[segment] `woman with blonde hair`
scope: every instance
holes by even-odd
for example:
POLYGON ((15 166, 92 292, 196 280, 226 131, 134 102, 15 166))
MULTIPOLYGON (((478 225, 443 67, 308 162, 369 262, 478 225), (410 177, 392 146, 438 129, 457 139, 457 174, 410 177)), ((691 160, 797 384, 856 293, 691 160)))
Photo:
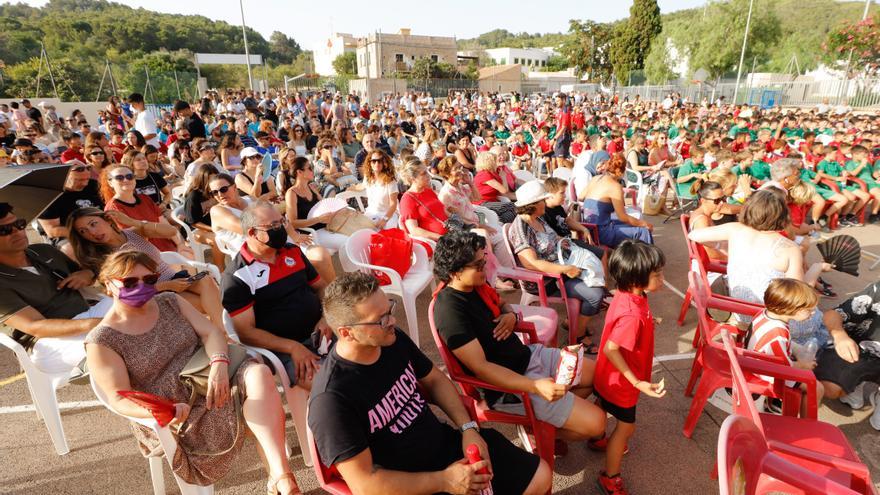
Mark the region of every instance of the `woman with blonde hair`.
MULTIPOLYGON (((132 390, 154 394, 174 402, 175 414, 171 424, 180 428, 181 434, 177 436, 178 450, 171 463, 174 473, 188 483, 204 486, 211 485, 228 474, 244 442, 243 432, 250 431, 259 443, 259 451, 269 474, 268 494, 300 494, 285 451, 284 412, 271 370, 263 364, 248 358, 235 369, 230 369, 230 352, 226 334, 221 327, 211 324, 185 300, 172 293, 157 294, 157 263, 143 252, 128 250, 110 256, 100 271, 99 280, 114 299, 112 306, 100 323, 86 337, 86 355, 92 378, 115 412, 134 418, 151 418, 150 411, 120 396, 118 392, 132 390), (210 373, 205 396, 193 394, 178 376, 197 352, 204 352, 209 358, 210 373)), ((142 454, 146 456, 162 448, 152 430, 134 423, 132 428, 142 454)))

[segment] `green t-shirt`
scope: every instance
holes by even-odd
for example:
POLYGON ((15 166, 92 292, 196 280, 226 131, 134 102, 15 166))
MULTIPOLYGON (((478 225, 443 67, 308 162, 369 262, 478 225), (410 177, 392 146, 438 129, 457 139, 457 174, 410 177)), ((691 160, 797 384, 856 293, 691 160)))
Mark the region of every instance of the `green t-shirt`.
POLYGON ((667 133, 669 140, 673 140, 677 138, 679 134, 679 129, 676 125, 671 125, 667 133))
MULTIPOLYGON (((869 181, 873 180, 872 174, 873 170, 871 166, 870 162, 868 162, 857 175, 857 179, 858 178, 864 181, 868 180, 869 181)), ((845 165, 844 169, 850 172, 855 170, 859 167, 859 163, 853 160, 849 160, 845 165)))
MULTIPOLYGON (((707 170, 704 164, 695 164, 692 159, 688 159, 683 163, 679 169, 677 176, 681 177, 697 173, 702 173, 707 170)), ((676 187, 679 197, 685 197, 689 198, 695 196, 691 193, 690 188, 696 178, 693 178, 683 183, 676 183, 676 187)))
POLYGON ((784 127, 783 132, 786 136, 787 139, 794 138, 803 138, 804 133, 803 129, 798 127, 796 128, 792 128, 784 127))
POLYGON ((588 136, 591 136, 599 133, 598 127, 594 125, 589 125, 586 129, 588 136))
POLYGON ((770 177, 770 166, 768 163, 758 160, 756 160, 747 168, 744 171, 740 165, 735 166, 731 169, 737 176, 744 175, 749 175, 754 179, 760 181, 768 180, 770 177))
POLYGON ((836 161, 831 161, 823 160, 818 163, 817 168, 818 171, 833 177, 840 177, 844 168, 836 161))
POLYGON ((733 125, 730 129, 727 136, 734 139, 741 129, 741 128, 736 125, 733 125))
POLYGON ((635 132, 636 128, 634 127, 630 127, 625 131, 625 135, 627 139, 631 139, 635 132))

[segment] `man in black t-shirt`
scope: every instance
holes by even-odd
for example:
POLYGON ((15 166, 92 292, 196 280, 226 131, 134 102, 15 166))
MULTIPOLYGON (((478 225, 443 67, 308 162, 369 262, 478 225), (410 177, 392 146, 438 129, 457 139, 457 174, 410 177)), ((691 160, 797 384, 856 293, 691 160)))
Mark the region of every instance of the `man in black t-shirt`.
POLYGON ((323 300, 326 318, 339 339, 315 377, 309 408, 309 426, 314 435, 321 462, 328 466, 335 465, 353 493, 376 492, 380 486, 385 492, 400 495, 420 493, 473 493, 491 484, 495 494, 546 493, 552 484, 552 473, 545 461, 516 447, 496 431, 480 428, 469 416, 454 386, 395 324, 394 305, 380 289, 378 282, 371 274, 345 273, 329 285, 323 300), (484 461, 468 466, 463 451, 472 443, 479 447, 484 461), (440 422, 427 405, 428 397, 447 414, 457 430, 440 422), (478 475, 477 471, 488 466, 493 475, 478 475))
POLYGON ((38 222, 43 230, 50 239, 53 245, 62 249, 66 254, 71 255, 73 251, 68 251, 69 246, 66 242, 68 235, 66 224, 69 214, 78 208, 89 207, 104 208, 104 204, 101 199, 97 180, 90 179, 91 167, 80 162, 72 162, 68 174, 62 194, 55 199, 38 218, 38 222))
POLYGON ((332 333, 323 320, 319 295, 326 285, 299 247, 287 242, 288 234, 284 219, 271 204, 258 200, 244 210, 241 216, 241 226, 246 238, 244 245, 231 263, 227 265, 222 284, 222 304, 232 318, 236 330, 243 343, 271 350, 276 354, 284 365, 292 383, 309 390, 320 361, 317 351, 323 336, 331 340, 332 333))
POLYGON ((204 121, 194 112, 188 102, 180 100, 175 103, 174 107, 175 113, 184 119, 184 127, 188 130, 191 139, 200 138, 205 138, 206 136, 204 121))
MULTIPOLYGON (((486 282, 486 240, 473 232, 449 232, 438 240, 434 254, 434 274, 445 286, 438 291, 434 305, 435 325, 443 340, 468 373, 492 385, 529 394, 536 417, 557 427, 559 438, 566 440, 582 440, 603 436, 605 428, 605 413, 597 406, 585 399, 592 393, 594 362, 586 358, 582 363, 580 382, 570 387, 556 383, 555 376, 560 360, 560 350, 537 343, 526 346, 513 331, 520 317, 509 304, 503 304, 496 292, 486 282)), ((486 391, 484 396, 491 407, 508 412, 524 413, 524 407, 518 397, 486 391)))

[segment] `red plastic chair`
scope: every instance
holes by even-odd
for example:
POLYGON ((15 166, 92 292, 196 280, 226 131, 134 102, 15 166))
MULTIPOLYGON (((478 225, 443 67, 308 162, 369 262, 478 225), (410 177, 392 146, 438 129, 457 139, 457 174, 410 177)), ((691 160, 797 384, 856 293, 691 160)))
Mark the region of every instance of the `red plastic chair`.
POLYGON ((325 466, 318 452, 314 438, 310 428, 307 428, 307 437, 310 451, 313 462, 313 466, 316 477, 322 490, 333 495, 352 495, 352 493, 338 471, 335 466, 325 466))
MULTIPOLYGON (((580 311, 580 301, 576 299, 567 297, 562 275, 532 270, 518 266, 514 269, 499 267, 497 273, 501 277, 512 278, 518 280, 522 293, 520 302, 521 306, 528 306, 534 302, 539 302, 541 307, 549 307, 550 303, 562 304, 566 309, 569 328, 569 345, 576 344, 575 331, 580 311), (548 296, 545 285, 546 279, 555 279, 560 296, 548 296), (538 296, 526 291, 524 282, 532 282, 536 284, 538 289, 538 296)), ((518 257, 513 252, 508 236, 510 224, 505 224, 502 229, 505 249, 517 265, 519 265, 518 257)))
MULTIPOLYGON (((687 248, 689 264, 696 262, 702 262, 706 272, 727 274, 727 264, 723 262, 712 261, 708 258, 708 254, 702 246, 688 239, 690 214, 682 214, 680 218, 680 222, 687 248)), ((688 286, 681 309, 678 320, 678 325, 682 327, 691 304, 692 298, 692 289, 688 286)), ((697 335, 695 334, 692 345, 696 348, 697 342, 697 335)))
MULTIPOLYGON (((700 341, 685 394, 690 395, 699 377, 699 382, 683 427, 683 434, 690 439, 707 401, 717 389, 732 387, 729 358, 720 344, 716 340, 720 332, 738 332, 735 327, 714 322, 709 319, 707 311, 709 300, 705 289, 697 278, 695 273, 691 272, 688 277, 695 288, 695 299, 699 321, 697 331, 700 336, 700 341)), ((760 365, 761 375, 771 376, 775 378, 774 383, 770 384, 750 374, 750 380, 746 383, 750 392, 764 396, 783 399, 783 414, 797 417, 801 404, 801 391, 785 386, 785 379, 808 384, 808 417, 817 418, 817 405, 815 387, 816 379, 812 372, 791 367, 784 360, 768 355, 741 349, 736 349, 738 354, 760 365)), ((729 307, 730 311, 741 308, 729 307)))
POLYGON ((780 493, 790 493, 794 490, 807 495, 857 495, 858 493, 789 461, 776 453, 770 451, 762 432, 748 419, 738 415, 732 415, 727 417, 721 426, 717 448, 718 463, 720 467, 719 478, 719 495, 727 495, 780 493))
MULTIPOLYGON (((782 470, 791 472, 785 480, 803 473, 782 464, 784 460, 826 480, 815 485, 819 491, 808 491, 803 493, 847 493, 876 494, 867 468, 861 461, 842 431, 835 426, 818 420, 759 413, 751 397, 751 391, 744 371, 763 374, 768 368, 765 363, 740 355, 740 350, 736 348, 729 333, 722 330, 721 335, 722 344, 730 363, 730 372, 733 378, 733 398, 734 414, 746 419, 754 425, 763 438, 763 446, 752 445, 760 450, 768 451, 778 457, 779 461, 771 458, 770 471, 779 475, 782 470), (851 491, 841 491, 835 484, 851 491)), ((784 481, 767 476, 763 481, 759 479, 757 485, 764 490, 755 492, 780 491, 791 494, 790 487, 781 489, 779 483, 784 481)), ((808 396, 811 401, 815 399, 815 387, 808 387, 808 396)), ((722 465, 729 465, 730 459, 724 456, 722 465)), ((722 488, 731 481, 725 478, 722 488)), ((749 451, 748 455, 754 455, 759 452, 749 451)))
MULTIPOLYGON (((434 320, 434 307, 435 299, 432 299, 428 310, 429 322, 432 334, 442 360, 452 381, 458 384, 464 395, 472 400, 476 420, 482 422, 496 422, 523 426, 531 430, 534 435, 535 445, 531 444, 531 438, 524 448, 530 452, 535 452, 546 461, 552 470, 554 466, 554 445, 556 434, 556 428, 551 424, 538 420, 535 416, 529 394, 499 387, 485 382, 465 373, 459 361, 449 349, 437 330, 434 320), (490 409, 482 397, 479 389, 491 390, 518 395, 521 399, 526 413, 522 415, 498 411, 490 409)), ((526 322, 519 322, 513 331, 528 335, 529 339, 526 343, 536 342, 537 338, 534 332, 534 325, 526 322)))

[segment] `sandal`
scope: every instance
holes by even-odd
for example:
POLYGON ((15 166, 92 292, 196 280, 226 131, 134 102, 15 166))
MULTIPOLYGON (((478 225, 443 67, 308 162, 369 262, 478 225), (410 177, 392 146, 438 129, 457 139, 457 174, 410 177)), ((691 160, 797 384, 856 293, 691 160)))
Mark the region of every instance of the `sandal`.
POLYGON ((590 355, 594 355, 598 354, 599 347, 596 343, 592 343, 584 344, 583 341, 586 338, 591 337, 591 335, 584 335, 575 340, 578 343, 584 345, 584 353, 590 355))
POLYGON ((270 495, 282 495, 282 494, 278 487, 279 483, 284 480, 288 480, 292 485, 292 491, 291 491, 284 495, 301 495, 301 492, 298 487, 295 476, 292 472, 287 472, 276 479, 270 478, 267 483, 267 494, 270 495))

